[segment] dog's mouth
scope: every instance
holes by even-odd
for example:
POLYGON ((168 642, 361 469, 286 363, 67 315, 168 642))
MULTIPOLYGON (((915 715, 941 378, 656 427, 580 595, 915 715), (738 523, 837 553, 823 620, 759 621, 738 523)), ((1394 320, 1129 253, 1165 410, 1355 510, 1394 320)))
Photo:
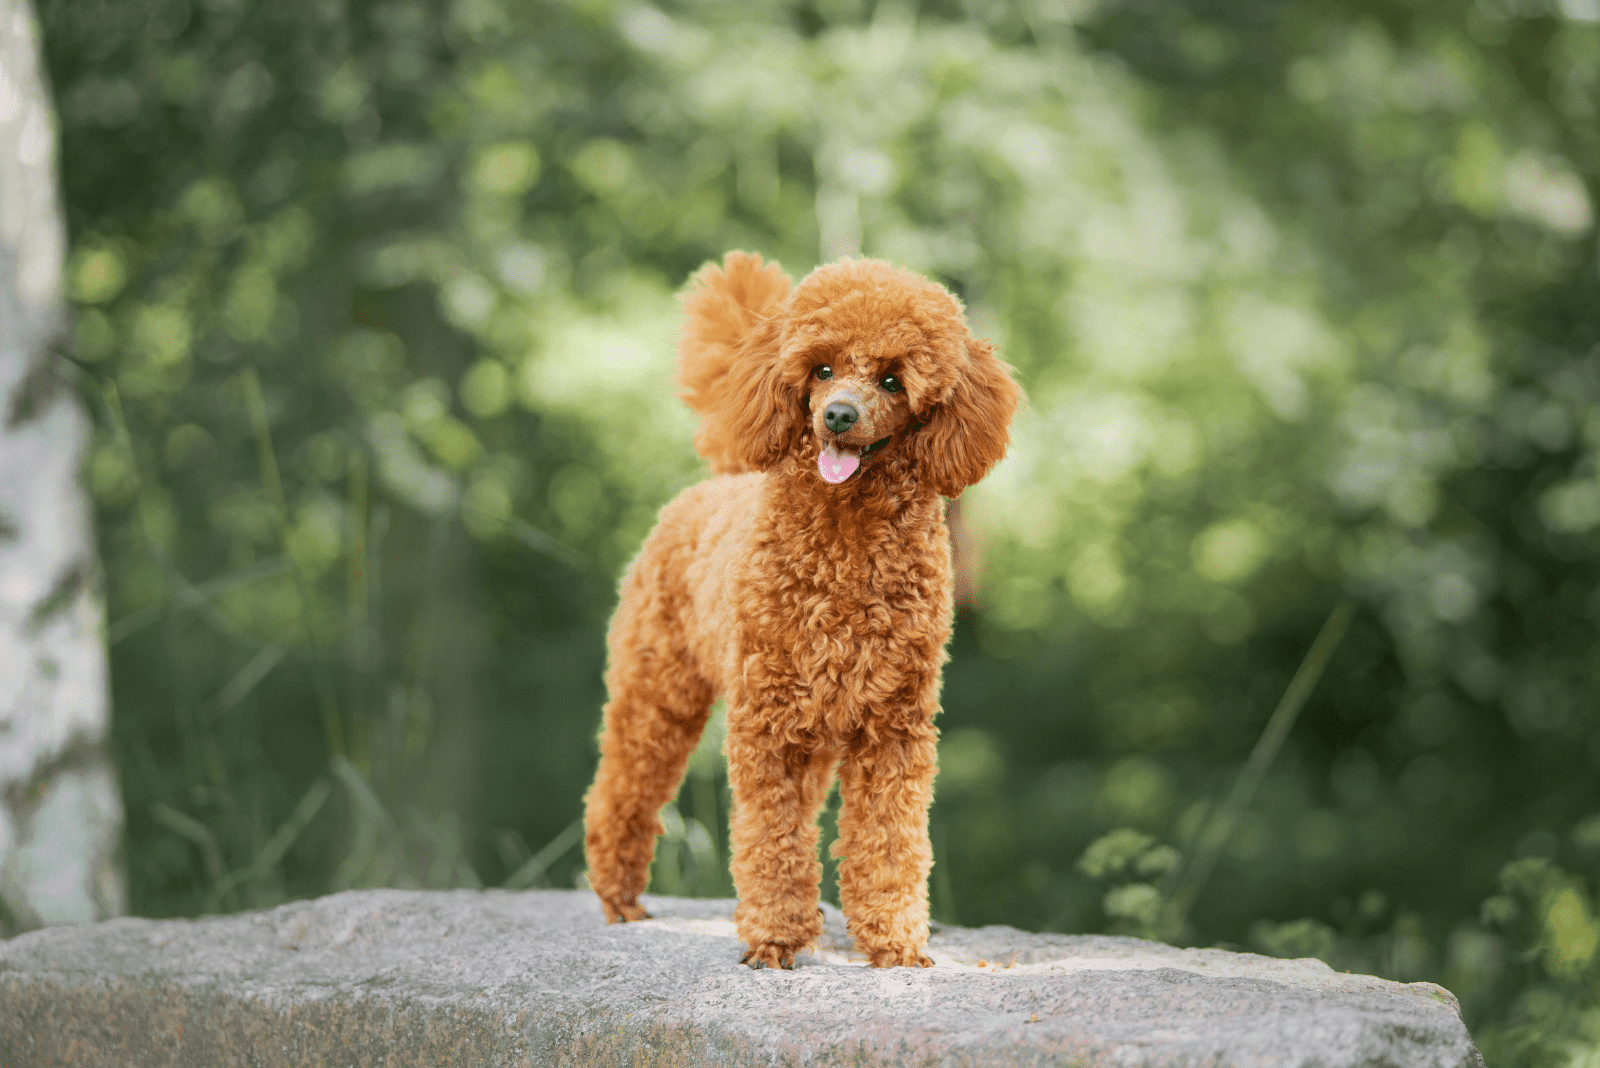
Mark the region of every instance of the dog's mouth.
POLYGON ((819 452, 818 469, 822 478, 831 484, 842 483, 854 474, 861 464, 879 452, 889 441, 891 437, 885 437, 863 448, 841 444, 837 441, 830 442, 819 452))

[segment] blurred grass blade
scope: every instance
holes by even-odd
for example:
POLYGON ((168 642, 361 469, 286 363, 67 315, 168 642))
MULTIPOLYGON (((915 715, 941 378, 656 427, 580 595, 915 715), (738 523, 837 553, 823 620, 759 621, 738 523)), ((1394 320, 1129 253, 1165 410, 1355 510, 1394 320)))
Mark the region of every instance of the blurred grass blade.
POLYGON ((587 560, 582 554, 562 543, 547 533, 528 523, 513 516, 508 518, 495 516, 479 510, 464 506, 462 510, 482 520, 500 523, 513 538, 524 546, 575 568, 587 566, 587 560))
POLYGON ((275 511, 284 552, 300 600, 300 623, 311 660, 313 681, 322 717, 325 740, 330 756, 344 756, 348 751, 343 720, 328 672, 320 659, 321 646, 313 620, 311 591, 300 567, 296 566, 290 547, 290 516, 270 431, 270 427, 260 380, 253 367, 246 367, 241 374, 248 409, 255 435, 262 480, 270 503, 275 511))
POLYGON ((521 835, 514 830, 502 828, 490 832, 489 839, 492 846, 500 857, 503 867, 509 871, 514 871, 531 857, 531 853, 521 835))
MULTIPOLYGON (((280 557, 261 561, 198 585, 183 582, 176 591, 171 607, 180 610, 203 607, 228 590, 280 573, 285 563, 280 557)), ((152 606, 128 614, 113 622, 107 629, 107 645, 114 645, 158 621, 165 613, 167 606, 152 606)))
POLYGON ((319 778, 310 787, 290 815, 258 853, 251 866, 257 878, 263 877, 280 863, 283 857, 319 812, 332 793, 332 787, 325 778, 319 778))
POLYGON ((246 868, 231 874, 220 883, 216 893, 220 897, 230 892, 237 886, 243 883, 262 881, 277 867, 286 853, 320 811, 332 793, 332 788, 326 778, 319 778, 310 787, 287 818, 261 848, 246 868))
POLYGON ((246 400, 255 437, 262 481, 280 524, 286 530, 289 519, 287 503, 271 438, 269 422, 259 378, 253 367, 246 367, 242 373, 246 400))
MULTIPOLYGON (((708 851, 704 860, 705 871, 715 877, 709 891, 710 896, 719 896, 731 889, 731 876, 718 844, 718 829, 723 824, 716 798, 716 783, 714 767, 700 767, 691 769, 689 779, 695 820, 708 832, 708 851)), ((826 846, 832 843, 824 843, 825 869, 832 860, 826 852, 826 846)))
POLYGON ((331 762, 335 775, 350 794, 355 806, 380 825, 391 831, 395 829, 394 823, 379 799, 354 764, 345 757, 335 756, 331 762))
POLYGON ((381 802, 354 764, 342 756, 335 756, 331 762, 335 776, 350 797, 355 818, 355 843, 349 854, 339 866, 333 877, 333 887, 339 891, 354 886, 361 875, 369 870, 376 857, 380 837, 385 833, 392 838, 399 837, 396 826, 381 802))
POLYGON ((454 877, 456 886, 472 889, 482 889, 482 882, 469 860, 464 856, 457 858, 454 877))
POLYGON ((152 817, 163 826, 194 844, 201 850, 209 876, 214 886, 220 884, 224 876, 224 866, 219 846, 214 835, 204 823, 161 802, 153 802, 150 809, 152 817))
POLYGON ((507 521, 508 531, 521 543, 528 547, 546 554, 573 567, 584 567, 588 561, 582 554, 560 542, 550 535, 526 522, 513 517, 507 521))
POLYGON ((1336 604, 1301 662, 1232 787, 1230 793, 1212 820, 1196 835, 1192 861, 1185 870, 1169 907, 1174 925, 1181 925, 1209 878, 1243 811, 1249 806, 1302 709, 1348 629, 1355 610, 1354 602, 1347 596, 1336 604))
POLYGON ((347 496, 344 532, 346 547, 344 633, 343 637, 346 685, 346 706, 350 711, 351 752, 363 767, 372 768, 372 724, 366 712, 370 705, 368 696, 371 691, 368 614, 370 593, 367 578, 369 491, 367 454, 362 448, 349 450, 347 465, 347 496))
POLYGON ((286 654, 282 646, 270 645, 263 648, 235 674, 210 703, 207 714, 211 718, 219 717, 233 708, 281 662, 286 654))
POLYGON ((135 488, 135 501, 141 537, 148 552, 165 560, 165 550, 153 533, 157 526, 151 517, 147 488, 142 473, 138 452, 129 429, 117 384, 112 380, 103 385, 102 395, 111 420, 114 438, 125 455, 135 488))
POLYGON ((502 884, 503 888, 517 890, 528 888, 541 878, 549 867, 572 847, 583 839, 584 833, 583 821, 581 815, 536 853, 524 864, 507 878, 502 884))
POLYGON ((932 872, 934 897, 937 908, 937 921, 952 925, 958 924, 953 888, 950 876, 950 861, 942 826, 934 825, 932 835, 936 861, 932 872))

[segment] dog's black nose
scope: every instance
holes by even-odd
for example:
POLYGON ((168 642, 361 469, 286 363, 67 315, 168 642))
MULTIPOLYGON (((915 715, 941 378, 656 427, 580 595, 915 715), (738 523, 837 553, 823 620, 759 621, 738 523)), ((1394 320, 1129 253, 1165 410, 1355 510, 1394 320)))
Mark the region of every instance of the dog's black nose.
POLYGON ((846 402, 833 402, 826 407, 823 414, 823 420, 827 428, 835 434, 842 434, 849 430, 859 419, 859 412, 854 406, 846 402))

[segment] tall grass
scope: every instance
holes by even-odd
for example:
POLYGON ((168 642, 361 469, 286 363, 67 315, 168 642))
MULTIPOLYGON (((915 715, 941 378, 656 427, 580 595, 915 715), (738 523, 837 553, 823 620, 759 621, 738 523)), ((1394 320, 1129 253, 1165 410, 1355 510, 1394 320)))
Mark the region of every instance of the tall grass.
MULTIPOLYGON (((114 682, 161 659, 166 700, 153 700, 143 684, 117 713, 114 743, 129 802, 130 864, 160 871, 154 879, 136 879, 135 911, 188 914, 269 907, 306 895, 364 887, 482 887, 482 854, 499 858, 497 882, 512 889, 548 885, 580 865, 580 822, 529 848, 515 829, 470 827, 459 811, 414 805, 413 785, 440 733, 430 693, 434 668, 449 651, 438 625, 443 545, 460 531, 460 512, 430 518, 422 573, 405 578, 425 593, 405 650, 388 649, 381 618, 391 602, 383 568, 393 506, 372 496, 370 453, 361 441, 347 441, 340 566, 314 572, 295 543, 291 511, 261 385, 252 368, 240 373, 232 392, 255 445, 258 501, 270 515, 276 532, 275 554, 214 573, 200 573, 206 545, 189 561, 172 512, 176 491, 162 484, 154 446, 131 431, 117 384, 83 367, 86 396, 126 468, 139 552, 153 581, 137 605, 120 610, 127 583, 114 574, 107 639, 114 656, 114 682), (271 640, 241 620, 240 602, 274 597, 293 608, 294 624, 271 640), (276 724, 296 733, 288 761, 267 754, 276 724), (298 710, 277 707, 286 698, 310 698, 317 730, 307 737, 298 710)), ((659 881, 672 892, 717 892, 728 883, 721 848, 705 829, 719 826, 717 752, 697 756, 689 832, 667 842, 659 881), (674 846, 687 851, 674 867, 674 846)), ((504 523, 514 544, 570 567, 582 557, 530 524, 514 518, 504 523)))

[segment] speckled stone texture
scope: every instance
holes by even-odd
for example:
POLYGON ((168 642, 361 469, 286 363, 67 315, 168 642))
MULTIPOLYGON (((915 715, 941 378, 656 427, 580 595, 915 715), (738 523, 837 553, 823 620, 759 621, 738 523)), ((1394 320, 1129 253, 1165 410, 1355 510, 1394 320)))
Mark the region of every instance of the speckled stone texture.
POLYGON ((8 1068, 59 1066, 250 1066, 791 1065, 1156 1065, 1453 1068, 1482 1065, 1449 993, 1438 987, 1336 973, 1317 961, 1286 961, 1214 950, 1181 950, 1124 937, 1032 935, 1004 927, 939 929, 930 945, 934 968, 873 970, 852 959, 840 914, 828 909, 826 942, 792 973, 740 967, 729 902, 647 897, 652 921, 607 928, 593 895, 580 891, 469 892, 358 891, 256 913, 191 921, 114 920, 87 927, 37 931, 0 944, 0 1064, 8 1068))

